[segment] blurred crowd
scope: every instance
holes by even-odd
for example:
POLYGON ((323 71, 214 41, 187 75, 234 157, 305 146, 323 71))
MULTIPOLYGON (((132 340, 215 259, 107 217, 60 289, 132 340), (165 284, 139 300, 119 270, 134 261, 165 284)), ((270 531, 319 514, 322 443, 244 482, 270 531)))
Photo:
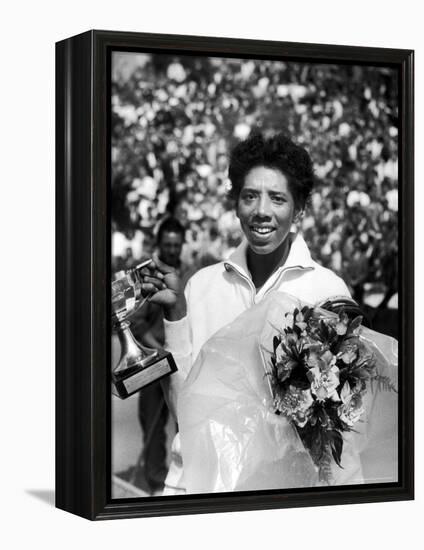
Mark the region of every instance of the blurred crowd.
POLYGON ((113 61, 112 108, 112 257, 114 270, 130 266, 142 257, 152 253, 158 223, 169 214, 176 217, 187 227, 182 259, 185 263, 198 268, 228 257, 241 240, 241 232, 232 205, 227 196, 229 182, 227 175, 229 149, 256 129, 269 133, 282 130, 308 149, 314 162, 317 183, 302 221, 302 231, 316 261, 330 268, 343 277, 357 300, 362 304, 367 288, 377 289, 386 304, 397 291, 398 213, 398 150, 397 75, 392 69, 366 66, 310 64, 290 62, 126 53, 115 53, 113 61))

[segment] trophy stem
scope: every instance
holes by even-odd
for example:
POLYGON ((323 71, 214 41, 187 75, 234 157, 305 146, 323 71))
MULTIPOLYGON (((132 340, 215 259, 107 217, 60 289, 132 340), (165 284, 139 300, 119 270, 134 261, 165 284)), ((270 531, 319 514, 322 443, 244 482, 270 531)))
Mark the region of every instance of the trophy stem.
POLYGON ((134 337, 130 329, 130 323, 125 320, 116 322, 114 329, 118 336, 121 347, 121 355, 117 366, 114 370, 114 373, 135 367, 143 367, 147 365, 151 359, 159 353, 155 350, 147 349, 140 345, 134 337))

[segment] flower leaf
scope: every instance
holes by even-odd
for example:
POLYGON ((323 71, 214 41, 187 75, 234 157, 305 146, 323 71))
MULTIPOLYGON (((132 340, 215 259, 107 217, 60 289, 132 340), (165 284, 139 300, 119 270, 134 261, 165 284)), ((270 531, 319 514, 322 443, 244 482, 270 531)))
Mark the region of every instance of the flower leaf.
POLYGON ((341 458, 343 447, 343 438, 340 432, 336 430, 333 430, 328 433, 330 439, 330 443, 332 455, 337 465, 342 468, 341 462, 341 458))

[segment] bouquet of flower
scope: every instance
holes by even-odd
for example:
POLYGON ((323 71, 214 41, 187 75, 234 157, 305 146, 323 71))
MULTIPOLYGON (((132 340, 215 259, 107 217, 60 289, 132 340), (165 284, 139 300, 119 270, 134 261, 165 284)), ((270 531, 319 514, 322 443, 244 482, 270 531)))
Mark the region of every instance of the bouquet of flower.
POLYGON ((319 471, 319 480, 328 483, 332 481, 332 461, 342 468, 343 432, 352 431, 364 412, 363 397, 368 387, 396 391, 390 379, 377 373, 375 355, 360 337, 362 317, 358 316, 350 321, 346 313, 324 315, 322 311, 306 306, 285 315, 282 328, 278 329, 273 341, 270 377, 274 400, 275 413, 283 415, 291 421, 319 471))

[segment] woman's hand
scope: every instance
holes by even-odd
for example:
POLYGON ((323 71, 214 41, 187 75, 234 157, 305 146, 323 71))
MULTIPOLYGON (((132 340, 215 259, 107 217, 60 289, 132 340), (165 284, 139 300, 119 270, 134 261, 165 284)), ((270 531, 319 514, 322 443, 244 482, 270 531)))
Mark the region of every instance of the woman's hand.
POLYGON ((186 303, 180 279, 175 270, 166 271, 160 268, 152 261, 148 266, 144 267, 138 272, 141 283, 141 292, 143 296, 147 297, 150 302, 157 304, 163 307, 165 318, 172 321, 178 320, 182 318, 186 315, 186 303))

